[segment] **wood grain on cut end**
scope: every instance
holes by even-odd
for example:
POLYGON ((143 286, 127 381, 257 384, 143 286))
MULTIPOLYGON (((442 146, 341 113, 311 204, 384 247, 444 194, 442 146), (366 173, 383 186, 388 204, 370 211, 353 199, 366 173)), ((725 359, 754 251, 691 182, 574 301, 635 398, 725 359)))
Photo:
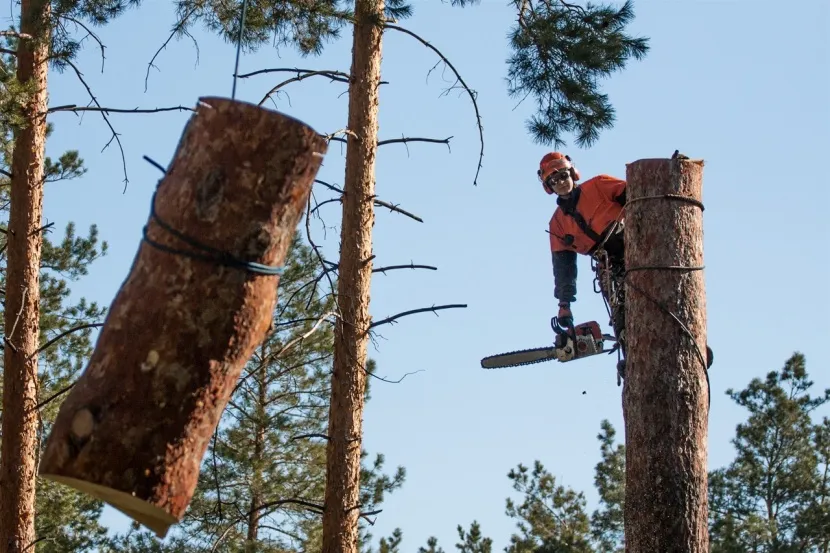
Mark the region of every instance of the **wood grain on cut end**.
MULTIPOLYGON (((61 406, 40 467, 41 475, 96 496, 163 536, 168 527, 182 517, 195 489, 202 457, 244 364, 268 331, 277 297, 278 278, 166 251, 142 241, 127 278, 112 303, 88 366, 61 406)), ((202 98, 195 114, 187 123, 171 165, 155 193, 156 216, 174 229, 214 249, 226 252, 243 261, 271 265, 282 265, 327 147, 324 137, 296 119, 246 103, 219 98, 202 98)), ((195 247, 167 232, 152 217, 146 226, 149 239, 163 246, 192 252, 195 247)))
POLYGON ((703 217, 701 207, 695 203, 701 201, 703 164, 700 160, 676 159, 644 159, 627 165, 627 198, 625 232, 627 280, 626 291, 626 318, 627 358, 623 401, 626 435, 626 486, 625 529, 627 553, 704 553, 708 551, 707 450, 708 388, 705 371, 696 351, 706 352, 706 309, 703 271, 692 269, 703 265, 703 217), (671 311, 695 339, 689 337, 678 322, 660 308, 659 304, 671 311))

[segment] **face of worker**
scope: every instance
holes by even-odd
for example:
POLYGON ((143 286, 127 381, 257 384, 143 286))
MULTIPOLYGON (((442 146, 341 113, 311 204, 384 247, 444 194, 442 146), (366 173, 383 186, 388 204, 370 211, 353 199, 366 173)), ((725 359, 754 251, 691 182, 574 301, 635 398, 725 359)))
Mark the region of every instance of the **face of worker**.
POLYGON ((551 175, 548 179, 548 185, 553 191, 557 195, 561 196, 569 194, 574 189, 574 183, 568 170, 560 170, 560 171, 551 175))

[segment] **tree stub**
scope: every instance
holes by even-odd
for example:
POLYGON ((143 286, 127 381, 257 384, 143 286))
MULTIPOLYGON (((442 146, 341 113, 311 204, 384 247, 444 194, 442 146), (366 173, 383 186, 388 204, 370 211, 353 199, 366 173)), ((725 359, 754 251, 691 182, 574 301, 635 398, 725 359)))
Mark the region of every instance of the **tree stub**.
POLYGON ((327 148, 325 138, 302 122, 282 114, 242 102, 210 97, 202 99, 184 130, 174 158, 154 197, 156 218, 150 216, 146 228, 148 240, 141 243, 128 276, 113 301, 88 366, 63 403, 49 437, 39 472, 43 477, 63 483, 102 500, 164 537, 170 526, 180 520, 195 491, 202 457, 244 365, 268 331, 277 297, 278 277, 169 251, 165 248, 205 255, 204 251, 166 230, 159 221, 190 238, 244 262, 278 267, 283 263, 327 148))
POLYGON ((623 405, 626 435, 626 472, 625 531, 627 553, 704 553, 708 552, 707 449, 708 419, 708 385, 706 371, 706 303, 703 267, 702 160, 676 159, 643 159, 627 165, 627 196, 625 230, 626 300, 626 326, 627 348, 623 405))

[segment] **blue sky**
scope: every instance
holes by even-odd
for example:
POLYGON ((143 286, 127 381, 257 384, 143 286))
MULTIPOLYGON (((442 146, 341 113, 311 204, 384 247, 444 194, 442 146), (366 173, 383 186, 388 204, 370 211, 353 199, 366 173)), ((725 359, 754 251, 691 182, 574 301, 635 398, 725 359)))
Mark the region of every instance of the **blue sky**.
MULTIPOLYGON (((377 195, 423 217, 424 224, 379 209, 375 229, 376 264, 421 263, 438 266, 438 271, 396 271, 373 280, 371 310, 375 318, 432 304, 467 303, 468 309, 413 316, 382 328, 377 348, 370 350, 382 375, 392 378, 423 369, 396 385, 373 382, 373 397, 365 413, 365 447, 386 454, 388 466, 406 465, 408 482, 388 499, 372 533, 381 537, 399 525, 404 530, 404 550, 414 551, 432 534, 451 551, 457 526, 477 519, 500 551, 515 526, 504 514, 505 498, 512 494, 506 473, 517 464, 541 460, 561 483, 583 491, 594 508, 593 468, 598 459, 597 433, 602 419, 610 419, 623 439, 621 404, 612 359, 601 356, 565 366, 552 363, 501 371, 481 371, 478 360, 488 354, 550 343, 549 321, 556 308, 546 226, 555 204, 535 180, 537 161, 548 149, 534 144, 523 126, 533 107, 529 101, 517 108, 506 92, 507 33, 515 17, 506 1, 487 1, 463 11, 442 3, 414 0, 415 16, 403 25, 426 37, 450 59, 478 95, 485 133, 485 155, 478 187, 472 186, 479 146, 473 108, 465 94, 441 95, 452 75, 436 70, 425 80, 437 57, 411 38, 391 31, 385 35, 380 120, 380 138, 453 136, 450 153, 443 145, 384 146, 377 167, 377 195)), ((825 160, 830 143, 828 3, 818 0, 800 0, 783 9, 780 1, 638 1, 631 31, 651 38, 651 53, 603 83, 617 111, 617 122, 590 150, 566 147, 585 176, 604 173, 625 177, 625 163, 645 157, 668 157, 676 149, 704 160, 705 248, 709 341, 717 358, 711 372, 710 467, 730 461, 733 428, 745 416, 723 393, 782 365, 793 350, 803 351, 818 388, 829 386, 826 320, 830 299, 819 292, 828 280, 825 160)), ((128 273, 159 173, 141 155, 168 163, 189 114, 111 115, 124 147, 131 184, 123 193, 121 158, 115 144, 102 153, 110 133, 99 115, 59 113, 50 117, 56 128, 47 150, 53 157, 68 148, 79 149, 90 171, 81 180, 49 185, 44 216, 59 227, 72 220, 82 229, 95 222, 112 250, 73 291, 108 305, 128 273)), ((175 21, 170 1, 146 0, 144 6, 97 32, 108 47, 104 74, 96 46, 90 42, 78 62, 102 105, 121 108, 193 105, 199 96, 230 96, 234 46, 198 31, 199 58, 191 41, 174 41, 160 55, 144 92, 146 66, 175 21)), ((277 108, 327 133, 346 127, 346 85, 313 79, 288 89, 291 98, 278 97, 277 108)), ((240 73, 273 66, 348 70, 352 38, 348 32, 321 57, 303 60, 290 51, 267 47, 242 59, 240 73)), ((604 308, 592 289, 588 260, 581 260, 576 319, 606 321, 604 308)), ((50 105, 87 104, 86 92, 72 73, 51 74, 50 105)), ((332 258, 336 255, 339 215, 338 203, 321 208, 328 232, 315 219, 312 230, 332 258)), ((265 75, 239 81, 238 98, 256 102, 282 77, 265 75)), ((342 185, 343 150, 333 142, 320 173, 322 179, 342 185)), ((107 511, 105 523, 124 529, 126 517, 107 511)), ((314 190, 320 200, 331 196, 322 188, 314 190)))

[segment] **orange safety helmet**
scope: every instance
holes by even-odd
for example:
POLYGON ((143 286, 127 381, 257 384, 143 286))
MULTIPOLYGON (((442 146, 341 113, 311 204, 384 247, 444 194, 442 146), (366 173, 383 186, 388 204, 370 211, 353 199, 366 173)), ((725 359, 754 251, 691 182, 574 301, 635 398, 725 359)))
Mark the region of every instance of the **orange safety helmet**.
POLYGON ((574 182, 580 180, 580 173, 573 165, 571 159, 568 155, 557 152, 552 152, 544 155, 541 160, 539 169, 537 172, 539 179, 542 183, 545 190, 548 194, 554 193, 547 188, 544 184, 548 177, 552 174, 562 169, 568 169, 574 182))

